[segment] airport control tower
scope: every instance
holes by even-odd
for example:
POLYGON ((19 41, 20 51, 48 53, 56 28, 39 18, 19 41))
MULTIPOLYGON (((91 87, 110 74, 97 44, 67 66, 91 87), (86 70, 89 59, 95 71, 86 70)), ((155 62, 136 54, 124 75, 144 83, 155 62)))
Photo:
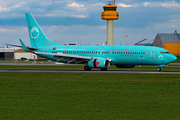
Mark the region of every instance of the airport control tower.
POLYGON ((103 20, 107 20, 107 45, 113 45, 113 20, 118 20, 119 18, 119 14, 120 13, 116 12, 117 6, 115 6, 115 0, 113 1, 107 1, 107 5, 103 6, 104 12, 101 13, 101 17, 103 20))

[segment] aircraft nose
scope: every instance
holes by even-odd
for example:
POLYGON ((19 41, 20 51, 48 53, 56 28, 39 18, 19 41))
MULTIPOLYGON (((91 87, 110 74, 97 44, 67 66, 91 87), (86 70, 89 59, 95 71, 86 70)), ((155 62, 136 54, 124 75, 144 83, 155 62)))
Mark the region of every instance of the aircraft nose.
POLYGON ((173 62, 177 60, 177 57, 176 56, 171 54, 170 58, 171 62, 173 62))

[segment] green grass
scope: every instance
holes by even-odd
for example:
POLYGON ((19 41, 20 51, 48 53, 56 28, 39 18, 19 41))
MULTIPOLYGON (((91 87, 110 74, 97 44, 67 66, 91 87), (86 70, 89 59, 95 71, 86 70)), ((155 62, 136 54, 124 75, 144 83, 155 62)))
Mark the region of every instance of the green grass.
POLYGON ((178 120, 180 117, 180 75, 164 75, 142 74, 92 74, 70 73, 0 73, 0 120, 33 120, 31 119, 39 120, 156 120, 178 120))

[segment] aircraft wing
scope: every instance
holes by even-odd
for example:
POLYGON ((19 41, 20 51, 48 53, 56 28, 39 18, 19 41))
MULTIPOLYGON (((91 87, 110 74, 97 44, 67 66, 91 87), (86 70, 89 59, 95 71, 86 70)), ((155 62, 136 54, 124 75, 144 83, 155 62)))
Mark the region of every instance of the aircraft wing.
POLYGON ((75 65, 76 64, 86 62, 94 58, 90 57, 76 55, 72 55, 60 53, 54 54, 56 53, 51 53, 39 52, 35 52, 35 54, 39 55, 37 54, 42 55, 51 55, 55 57, 56 58, 60 58, 56 61, 60 61, 64 59, 69 60, 68 63, 68 64, 74 61, 76 61, 75 65))

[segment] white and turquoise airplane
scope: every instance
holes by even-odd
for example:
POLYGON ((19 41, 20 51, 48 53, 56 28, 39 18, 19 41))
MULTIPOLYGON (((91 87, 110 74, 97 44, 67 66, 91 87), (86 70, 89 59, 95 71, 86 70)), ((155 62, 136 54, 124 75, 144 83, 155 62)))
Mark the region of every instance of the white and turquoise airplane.
POLYGON ((165 67, 168 64, 176 60, 178 58, 172 54, 167 50, 162 48, 149 46, 119 45, 62 45, 52 41, 47 38, 38 24, 34 18, 30 13, 25 13, 28 27, 31 46, 25 46, 25 45, 20 38, 20 42, 22 46, 22 47, 25 51, 34 53, 40 57, 46 58, 54 61, 61 62, 69 64, 85 64, 84 70, 88 71, 92 68, 99 68, 103 71, 106 71, 109 67, 110 65, 114 65, 119 68, 132 68, 136 66, 134 65, 157 65, 158 69, 156 70, 161 71, 161 67, 165 67))

